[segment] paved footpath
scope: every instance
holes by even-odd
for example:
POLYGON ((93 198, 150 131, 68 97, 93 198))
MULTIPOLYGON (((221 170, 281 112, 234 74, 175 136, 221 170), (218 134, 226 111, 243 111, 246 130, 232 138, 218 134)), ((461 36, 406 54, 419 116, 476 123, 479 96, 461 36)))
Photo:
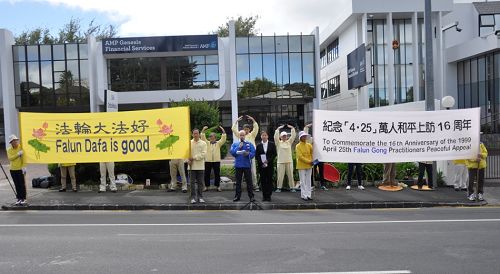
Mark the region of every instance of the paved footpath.
POLYGON ((262 192, 256 192, 256 204, 248 204, 249 200, 244 191, 240 202, 233 203, 234 191, 230 190, 219 192, 212 190, 203 193, 206 203, 193 205, 189 204, 189 194, 180 192, 167 192, 163 190, 140 190, 99 193, 92 191, 80 191, 76 193, 70 192, 60 193, 56 190, 39 189, 29 190, 28 207, 16 207, 11 204, 14 200, 9 186, 2 179, 0 187, 2 193, 0 203, 4 210, 21 210, 25 209, 42 210, 140 210, 148 209, 167 210, 228 210, 251 209, 332 209, 365 208, 411 208, 445 206, 473 206, 500 205, 500 187, 485 187, 485 194, 486 202, 471 202, 466 199, 466 194, 462 191, 458 192, 450 188, 439 188, 434 191, 419 191, 407 189, 397 192, 386 192, 373 187, 368 187, 364 190, 353 189, 348 191, 342 188, 325 191, 317 190, 313 192, 313 201, 303 201, 300 197, 300 193, 283 192, 279 193, 273 193, 272 202, 262 202, 262 192))

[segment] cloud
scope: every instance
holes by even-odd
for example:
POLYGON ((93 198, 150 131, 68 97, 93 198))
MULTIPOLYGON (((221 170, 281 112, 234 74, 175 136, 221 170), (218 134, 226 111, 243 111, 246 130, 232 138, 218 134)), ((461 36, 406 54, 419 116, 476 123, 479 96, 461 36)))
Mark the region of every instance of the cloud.
POLYGON ((35 1, 85 11, 101 12, 110 22, 119 26, 119 36, 204 34, 215 30, 227 21, 227 18, 242 16, 246 17, 258 15, 260 18, 257 24, 257 29, 265 35, 292 33, 310 33, 318 25, 324 29, 333 15, 334 8, 347 0, 312 0, 308 1, 300 0, 261 0, 245 1, 223 0, 212 1, 200 0, 183 1, 129 0, 37 0, 35 1))

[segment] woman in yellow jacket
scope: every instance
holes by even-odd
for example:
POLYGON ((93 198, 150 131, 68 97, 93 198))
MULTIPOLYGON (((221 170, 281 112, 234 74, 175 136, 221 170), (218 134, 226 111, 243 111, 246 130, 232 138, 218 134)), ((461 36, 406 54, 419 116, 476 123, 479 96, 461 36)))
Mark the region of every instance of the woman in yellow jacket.
POLYGON ((472 159, 466 160, 466 165, 469 171, 468 200, 474 201, 476 197, 475 195, 473 186, 475 181, 477 180, 478 186, 478 200, 483 201, 484 199, 483 195, 483 191, 485 168, 488 166, 486 161, 488 154, 488 152, 486 148, 483 143, 480 143, 480 154, 478 154, 476 159, 472 159))
POLYGON ((7 150, 7 155, 10 162, 10 171, 16 190, 16 195, 17 201, 14 205, 26 205, 26 198, 27 194, 26 192, 25 177, 26 172, 25 168, 25 164, 23 160, 23 150, 19 142, 19 139, 14 135, 10 135, 9 138, 10 147, 7 150))
POLYGON ((313 162, 313 149, 311 144, 306 142, 307 138, 310 135, 302 131, 299 134, 299 138, 300 142, 296 145, 295 149, 296 153, 296 167, 299 173, 301 194, 301 198, 306 201, 312 200, 311 195, 312 189, 311 182, 313 162))

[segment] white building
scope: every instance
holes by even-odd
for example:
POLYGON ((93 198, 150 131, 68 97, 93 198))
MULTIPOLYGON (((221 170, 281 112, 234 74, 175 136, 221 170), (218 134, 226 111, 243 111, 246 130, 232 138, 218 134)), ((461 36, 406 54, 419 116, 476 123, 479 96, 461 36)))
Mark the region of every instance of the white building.
MULTIPOLYGON (((351 0, 347 6, 339 9, 338 15, 320 35, 321 75, 321 93, 320 108, 334 110, 425 110, 425 61, 424 0, 351 0), (353 90, 348 90, 347 79, 347 55, 364 43, 370 53, 372 65, 372 80, 369 85, 353 90), (393 43, 400 44, 393 50, 393 43)), ((500 1, 456 4, 451 0, 432 0, 433 53, 434 65, 434 85, 435 97, 438 101, 445 96, 452 95, 456 101, 455 108, 481 107, 481 117, 483 138, 490 152, 487 178, 500 178, 498 155, 500 124, 500 1)), ((441 162, 441 169, 446 170, 446 165, 441 162)), ((439 101, 435 102, 438 110, 440 107, 439 101)))

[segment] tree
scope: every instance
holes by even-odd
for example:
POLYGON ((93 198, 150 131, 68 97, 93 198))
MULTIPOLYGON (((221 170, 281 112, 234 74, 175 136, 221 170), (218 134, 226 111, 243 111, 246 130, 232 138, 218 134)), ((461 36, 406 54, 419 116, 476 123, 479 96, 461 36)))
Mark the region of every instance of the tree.
POLYGON ((219 125, 219 110, 217 106, 210 104, 206 101, 199 101, 187 98, 180 102, 171 102, 169 106, 174 107, 188 106, 190 109, 190 124, 192 129, 196 128, 201 130, 204 126, 212 127, 219 125))
MULTIPOLYGON (((237 37, 242 36, 254 36, 258 34, 258 30, 255 27, 256 23, 259 18, 258 14, 257 16, 253 16, 242 18, 244 17, 240 16, 235 21, 235 25, 236 35, 237 37)), ((217 30, 212 33, 216 34, 220 37, 225 37, 229 36, 229 18, 227 22, 223 25, 219 26, 217 30)))
POLYGON ((270 92, 276 92, 277 90, 276 84, 269 80, 265 78, 259 78, 249 81, 244 81, 242 86, 239 92, 239 96, 242 98, 250 98, 258 96, 263 95, 270 92))
POLYGON ((36 28, 32 30, 28 30, 24 31, 19 35, 14 38, 17 45, 28 44, 40 44, 63 43, 77 43, 75 42, 83 43, 87 41, 87 37, 91 35, 95 36, 99 41, 99 39, 116 37, 117 33, 116 27, 112 25, 103 26, 95 24, 95 20, 92 20, 89 24, 86 30, 82 30, 81 24, 81 20, 73 18, 60 29, 57 36, 53 36, 48 28, 36 28))

